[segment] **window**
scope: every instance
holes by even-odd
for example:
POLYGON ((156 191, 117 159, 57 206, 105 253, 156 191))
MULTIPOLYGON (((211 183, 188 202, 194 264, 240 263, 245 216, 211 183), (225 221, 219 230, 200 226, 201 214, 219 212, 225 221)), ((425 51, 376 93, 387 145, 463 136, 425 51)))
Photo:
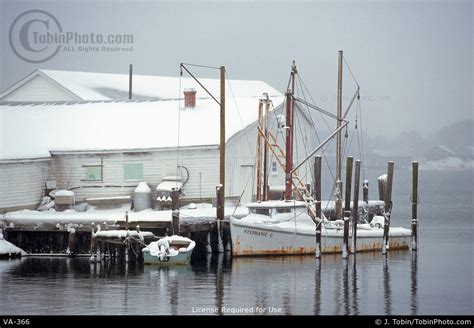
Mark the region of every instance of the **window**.
POLYGON ((141 163, 134 163, 130 164, 124 164, 123 167, 123 174, 124 180, 143 180, 143 164, 141 163))
POLYGON ((290 213, 292 212, 292 208, 277 208, 276 210, 278 214, 283 213, 290 213))
POLYGON ((257 214, 269 216, 269 212, 270 213, 268 208, 253 208, 251 211, 252 213, 257 214))
POLYGON ((277 162, 272 162, 271 169, 272 176, 273 175, 277 175, 277 162))
POLYGON ((103 179, 103 171, 102 173, 103 166, 101 165, 91 165, 87 166, 83 166, 85 167, 85 176, 84 180, 87 181, 102 181, 103 179))

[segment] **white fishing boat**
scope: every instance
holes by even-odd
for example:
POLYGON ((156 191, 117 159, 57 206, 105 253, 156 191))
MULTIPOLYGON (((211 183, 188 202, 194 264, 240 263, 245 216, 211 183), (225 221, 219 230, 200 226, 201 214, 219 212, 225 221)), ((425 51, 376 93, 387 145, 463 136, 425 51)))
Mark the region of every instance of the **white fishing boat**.
MULTIPOLYGON (((359 207, 351 210, 350 195, 351 177, 346 183, 346 203, 343 211, 342 204, 342 189, 341 174, 342 160, 341 131, 349 124, 345 119, 354 101, 359 94, 359 86, 346 111, 342 115, 342 50, 339 54, 338 103, 337 117, 333 115, 338 125, 330 135, 298 165, 293 165, 293 131, 294 103, 302 100, 295 97, 295 76, 297 72, 295 64, 293 64, 286 96, 285 153, 265 126, 265 132, 259 111, 257 162, 257 201, 247 204, 250 214, 240 219, 231 217, 230 224, 233 256, 302 254, 341 253, 346 257, 348 252, 361 251, 370 251, 409 248, 412 231, 401 227, 390 227, 391 193, 385 201, 385 207, 382 216, 374 216, 370 221, 363 217, 358 217, 359 207), (297 175, 297 171, 303 164, 335 137, 337 138, 336 151, 335 207, 337 214, 336 220, 328 220, 321 211, 321 192, 314 198, 306 187, 306 183, 297 175), (285 188, 283 200, 268 200, 266 171, 261 169, 260 157, 262 140, 265 148, 271 151, 285 173, 285 188)), ((363 207, 367 215, 369 203, 368 199, 363 207)), ((356 186, 358 198, 358 179, 356 186)), ((321 109, 314 105, 314 109, 321 109)), ((350 163, 352 171, 352 157, 350 163)))
MULTIPOLYGON (((232 252, 233 256, 304 254, 316 254, 316 225, 308 213, 306 202, 294 201, 265 201, 246 204, 251 214, 241 219, 231 218, 232 252)), ((356 251, 367 251, 382 250, 384 229, 383 230, 384 218, 377 216, 372 219, 371 224, 357 224, 356 251)), ((343 253, 343 220, 329 221, 324 218, 321 229, 321 253, 343 253)), ((396 249, 408 248, 411 236, 411 231, 401 227, 389 227, 389 249, 396 249)), ((353 251, 352 245, 349 245, 349 251, 353 251)), ((352 238, 351 231, 348 238, 352 238)))
POLYGON ((196 244, 192 239, 180 236, 175 235, 162 238, 158 241, 152 242, 144 248, 142 250, 145 265, 146 264, 171 265, 184 265, 189 263, 193 250, 196 244))

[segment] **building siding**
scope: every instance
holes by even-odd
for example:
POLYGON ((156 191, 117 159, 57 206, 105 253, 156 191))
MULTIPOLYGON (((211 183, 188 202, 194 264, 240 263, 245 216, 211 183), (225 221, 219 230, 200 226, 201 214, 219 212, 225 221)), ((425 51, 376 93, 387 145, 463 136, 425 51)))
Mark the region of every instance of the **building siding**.
POLYGON ((52 82, 47 80, 43 77, 38 75, 17 89, 13 91, 0 100, 3 101, 71 101, 80 100, 79 98, 71 95, 52 82))
POLYGON ((143 163, 143 179, 153 191, 165 176, 176 175, 176 164, 187 167, 189 174, 189 179, 184 188, 187 198, 211 197, 215 196, 215 186, 218 182, 218 157, 219 153, 217 147, 194 149, 188 148, 181 149, 178 157, 177 150, 162 150, 146 152, 105 154, 73 155, 55 155, 49 173, 49 178, 57 181, 58 187, 67 189, 71 189, 75 191, 77 201, 83 201, 88 198, 132 195, 135 188, 141 180, 129 181, 124 179, 123 164, 143 163), (100 165, 102 159, 103 165, 103 181, 85 181, 85 165, 100 165))
POLYGON ((43 195, 43 191, 48 171, 49 161, 34 161, 32 162, 16 163, 0 164, 0 213, 6 212, 10 209, 19 208, 33 207, 39 204, 43 195))

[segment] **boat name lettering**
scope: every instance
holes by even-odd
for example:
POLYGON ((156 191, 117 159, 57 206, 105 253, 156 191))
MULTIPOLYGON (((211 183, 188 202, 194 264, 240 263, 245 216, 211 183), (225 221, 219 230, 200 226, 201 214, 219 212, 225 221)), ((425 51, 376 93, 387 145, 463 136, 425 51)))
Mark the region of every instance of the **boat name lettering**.
POLYGON ((247 229, 245 229, 244 232, 244 234, 254 235, 258 236, 269 237, 273 237, 273 234, 271 233, 259 231, 247 229))

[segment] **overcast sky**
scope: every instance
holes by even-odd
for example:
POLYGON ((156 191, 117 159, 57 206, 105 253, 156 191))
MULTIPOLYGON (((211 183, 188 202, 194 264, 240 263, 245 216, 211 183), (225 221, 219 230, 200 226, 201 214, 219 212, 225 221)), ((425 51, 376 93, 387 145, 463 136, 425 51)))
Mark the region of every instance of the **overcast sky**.
MULTIPOLYGON (((385 133, 391 137, 403 130, 416 130, 426 135, 447 124, 464 119, 473 119, 473 1, 416 2, 372 1, 341 2, 297 1, 217 1, 209 2, 187 1, 34 1, 0 0, 1 29, 0 90, 4 89, 37 68, 118 73, 128 73, 128 64, 133 64, 135 74, 178 76, 178 64, 184 62, 226 66, 230 78, 263 80, 284 93, 292 58, 296 62, 301 75, 319 106, 334 112, 337 81, 337 52, 341 48, 361 87, 362 105, 366 133, 373 135, 385 133), (133 50, 128 52, 97 51, 88 53, 59 51, 54 57, 42 63, 29 63, 16 56, 8 40, 10 27, 17 16, 32 8, 46 11, 56 18, 64 31, 101 34, 133 34, 133 50)), ((344 83, 344 95, 349 98, 354 90, 354 84, 346 69, 344 83)), ((197 70, 197 76, 218 77, 215 71, 197 70)))

